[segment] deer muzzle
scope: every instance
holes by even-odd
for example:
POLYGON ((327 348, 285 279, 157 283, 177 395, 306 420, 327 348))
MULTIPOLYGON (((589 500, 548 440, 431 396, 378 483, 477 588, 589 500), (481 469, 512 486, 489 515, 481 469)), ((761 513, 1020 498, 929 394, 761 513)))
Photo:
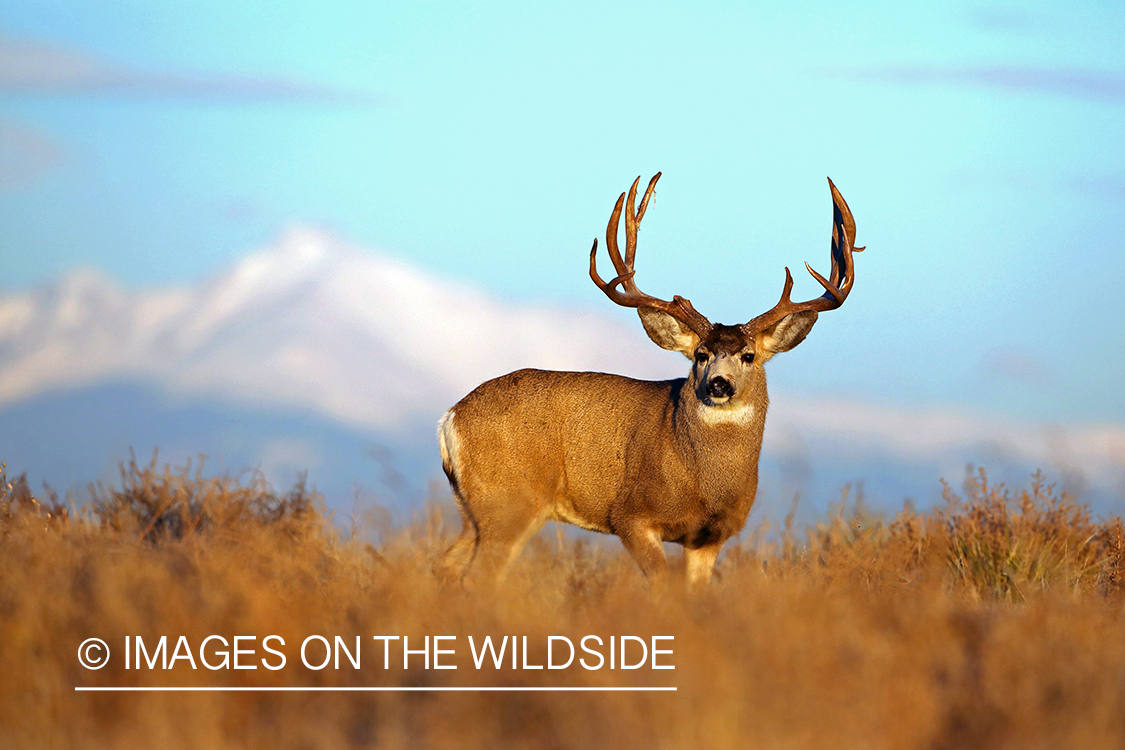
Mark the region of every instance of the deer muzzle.
POLYGON ((714 376, 708 381, 706 390, 708 395, 713 399, 724 399, 729 398, 734 395, 735 391, 734 385, 726 377, 720 376, 714 376))

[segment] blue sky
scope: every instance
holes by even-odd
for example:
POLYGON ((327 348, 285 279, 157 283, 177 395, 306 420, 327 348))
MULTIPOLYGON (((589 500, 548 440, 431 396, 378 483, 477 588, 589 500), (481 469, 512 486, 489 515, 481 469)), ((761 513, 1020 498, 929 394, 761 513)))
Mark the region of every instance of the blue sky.
MULTIPOLYGON (((802 349, 771 364, 772 382, 786 388, 920 407, 943 407, 1046 421, 1125 423, 1125 294, 1125 8, 1117 3, 988 5, 875 3, 831 4, 583 4, 417 3, 9 2, 0 19, 0 289, 40 284, 75 266, 95 266, 133 287, 172 283, 211 274, 295 222, 321 225, 446 277, 464 279, 504 297, 604 307, 609 304, 584 276, 589 242, 603 231, 613 201, 636 175, 665 172, 641 239, 638 267, 642 289, 661 296, 681 293, 714 320, 740 323, 774 304, 786 266, 827 267, 830 205, 825 175, 832 177, 855 211, 861 245, 856 288, 844 309, 825 316, 802 349)), ((796 295, 816 295, 815 282, 798 276, 796 295)))

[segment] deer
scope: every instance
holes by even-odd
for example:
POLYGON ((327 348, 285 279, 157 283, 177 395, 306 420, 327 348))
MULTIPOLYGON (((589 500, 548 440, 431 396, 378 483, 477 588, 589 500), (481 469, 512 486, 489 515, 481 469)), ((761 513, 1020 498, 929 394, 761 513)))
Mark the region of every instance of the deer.
POLYGON ((617 536, 648 580, 661 590, 669 577, 663 542, 682 544, 688 589, 693 590, 710 583, 721 546, 744 527, 755 500, 768 399, 764 366, 774 355, 791 350, 805 339, 821 313, 842 306, 854 282, 855 226, 850 208, 829 178, 834 207, 829 278, 804 265, 825 293, 801 303, 790 300, 793 278, 787 266, 781 298, 774 307, 740 325, 713 324, 685 298, 675 294, 670 301, 648 295, 637 287, 635 263, 638 231, 661 172, 649 181, 638 210, 635 205, 640 176, 617 200, 606 227, 606 249, 616 274, 608 283, 597 272, 598 239, 590 251, 589 274, 594 284, 615 304, 637 310, 647 336, 660 348, 684 354, 692 363, 687 377, 652 382, 599 372, 570 372, 523 369, 482 383, 447 411, 437 425, 442 465, 462 517, 462 531, 435 567, 446 576, 464 581, 469 570, 499 583, 526 543, 549 520, 617 536), (624 204, 625 252, 622 257, 617 239, 624 204))

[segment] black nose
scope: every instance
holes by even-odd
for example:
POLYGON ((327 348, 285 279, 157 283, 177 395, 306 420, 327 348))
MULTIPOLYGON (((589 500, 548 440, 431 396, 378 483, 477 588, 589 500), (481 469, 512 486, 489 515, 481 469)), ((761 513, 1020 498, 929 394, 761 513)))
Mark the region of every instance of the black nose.
POLYGON ((728 398, 734 394, 734 388, 731 382, 725 378, 720 376, 716 376, 709 381, 707 385, 707 393, 713 398, 728 398))

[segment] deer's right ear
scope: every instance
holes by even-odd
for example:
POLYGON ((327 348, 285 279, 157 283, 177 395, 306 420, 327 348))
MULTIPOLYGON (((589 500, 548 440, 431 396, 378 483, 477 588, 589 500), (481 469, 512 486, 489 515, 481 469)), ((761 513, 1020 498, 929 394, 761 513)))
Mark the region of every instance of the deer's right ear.
POLYGON ((637 310, 646 331, 651 340, 662 348, 672 351, 678 351, 690 359, 695 349, 700 343, 700 337, 690 328, 671 315, 651 307, 639 306, 637 310))

